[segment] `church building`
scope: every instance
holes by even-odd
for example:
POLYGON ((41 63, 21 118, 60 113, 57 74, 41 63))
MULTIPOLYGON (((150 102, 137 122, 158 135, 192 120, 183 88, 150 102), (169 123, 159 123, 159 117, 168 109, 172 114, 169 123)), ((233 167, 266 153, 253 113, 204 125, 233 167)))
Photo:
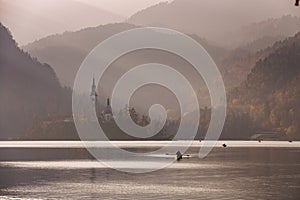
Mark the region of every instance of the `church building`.
MULTIPOLYGON (((102 122, 111 122, 113 120, 113 116, 112 109, 110 105, 110 100, 111 99, 107 98, 106 106, 101 113, 100 118, 102 122)), ((92 86, 91 88, 91 92, 90 96, 92 105, 95 110, 96 108, 96 113, 98 110, 98 95, 96 89, 95 80, 93 76, 92 86)))

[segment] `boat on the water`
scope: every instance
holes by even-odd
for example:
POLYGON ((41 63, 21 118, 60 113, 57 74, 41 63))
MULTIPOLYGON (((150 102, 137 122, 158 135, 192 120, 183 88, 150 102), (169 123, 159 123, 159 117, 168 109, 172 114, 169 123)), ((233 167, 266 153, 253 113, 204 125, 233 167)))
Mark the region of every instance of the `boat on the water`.
POLYGON ((183 154, 179 151, 177 151, 177 153, 175 155, 175 160, 179 161, 183 158, 183 154))

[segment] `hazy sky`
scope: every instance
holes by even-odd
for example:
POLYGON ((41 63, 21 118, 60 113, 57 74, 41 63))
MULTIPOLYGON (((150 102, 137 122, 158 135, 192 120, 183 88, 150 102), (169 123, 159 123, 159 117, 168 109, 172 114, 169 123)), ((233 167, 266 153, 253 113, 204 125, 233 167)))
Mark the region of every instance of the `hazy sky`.
MULTIPOLYGON (((74 31, 89 27, 93 27, 109 23, 122 22, 137 12, 160 2, 171 2, 174 0, 0 0, 0 22, 9 28, 15 39, 20 45, 24 45, 35 40, 42 38, 48 35, 70 31, 74 31)), ((205 37, 212 32, 207 33, 208 30, 219 33, 210 26, 213 25, 219 30, 221 26, 231 29, 230 24, 234 25, 243 23, 247 25, 253 22, 257 22, 274 17, 280 17, 287 14, 295 14, 299 16, 299 9, 295 8, 293 0, 250 0, 250 1, 240 0, 181 0, 167 6, 163 6, 164 9, 159 9, 150 16, 147 16, 142 20, 150 23, 140 23, 143 24, 164 24, 175 29, 180 26, 179 30, 183 30, 188 33, 195 33, 205 37), (208 23, 207 28, 200 26, 201 22, 208 23), (168 7, 173 8, 168 13, 168 7), (201 32, 196 30, 201 28, 201 32), (239 3, 243 1, 243 5, 239 3)), ((139 24, 132 21, 129 22, 139 24)))
POLYGON ((173 0, 77 0, 91 5, 98 6, 104 9, 115 13, 120 15, 124 17, 128 17, 132 15, 138 11, 160 2, 170 2, 173 0))
POLYGON ((109 23, 122 22, 135 13, 150 6, 163 1, 171 1, 169 0, 0 0, 0 22, 9 28, 17 42, 21 45, 23 45, 51 34, 60 33, 67 31, 73 31, 88 27, 91 27, 109 23))

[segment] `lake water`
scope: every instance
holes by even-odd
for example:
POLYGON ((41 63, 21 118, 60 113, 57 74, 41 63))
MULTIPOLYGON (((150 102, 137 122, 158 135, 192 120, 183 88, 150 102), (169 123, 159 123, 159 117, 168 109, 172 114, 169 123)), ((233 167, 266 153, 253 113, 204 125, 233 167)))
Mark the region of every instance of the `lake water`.
MULTIPOLYGON (((210 154, 205 159, 198 159, 198 153, 200 145, 197 141, 187 151, 191 158, 176 162, 166 168, 154 172, 139 174, 125 173, 111 169, 93 159, 82 146, 81 142, 0 142, 0 199, 118 199, 252 199, 300 199, 300 142, 294 142, 259 142, 226 141, 228 148, 221 148, 222 141, 220 141, 210 154)), ((164 145, 166 142, 115 142, 129 151, 141 152, 164 145)), ((174 159, 166 155, 160 155, 166 159, 174 159)), ((96 145, 94 142, 89 145, 96 145)))

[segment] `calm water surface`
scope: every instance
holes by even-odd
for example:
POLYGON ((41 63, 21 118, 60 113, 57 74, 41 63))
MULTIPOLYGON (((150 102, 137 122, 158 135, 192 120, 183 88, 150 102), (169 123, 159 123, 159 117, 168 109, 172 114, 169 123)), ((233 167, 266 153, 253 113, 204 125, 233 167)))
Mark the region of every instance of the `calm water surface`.
MULTIPOLYGON (((300 199, 300 147, 287 147, 275 148, 267 145, 263 147, 231 147, 227 148, 216 148, 204 159, 198 159, 197 154, 199 149, 195 147, 190 148, 187 153, 191 155, 191 159, 185 159, 159 171, 143 174, 129 174, 110 169, 91 158, 87 159, 82 152, 76 151, 77 157, 70 156, 68 161, 59 156, 59 152, 65 155, 62 149, 46 149, 45 152, 53 152, 59 158, 40 159, 39 154, 44 151, 40 149, 31 150, 40 161, 31 159, 13 160, 6 160, 2 157, 12 150, 0 149, 0 194, 0 199, 118 199, 241 199, 300 199)), ((20 148, 12 152, 26 155, 26 150, 20 148)), ((146 151, 142 148, 138 148, 134 151, 146 151)), ((167 156, 166 159, 172 159, 167 156)))

